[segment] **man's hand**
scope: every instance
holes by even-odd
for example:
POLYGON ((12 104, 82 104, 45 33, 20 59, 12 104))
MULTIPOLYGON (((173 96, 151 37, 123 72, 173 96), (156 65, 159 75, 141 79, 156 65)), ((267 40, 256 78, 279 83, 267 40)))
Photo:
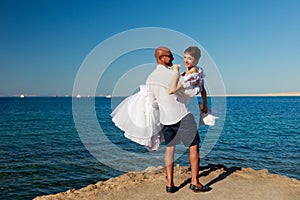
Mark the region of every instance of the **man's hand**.
POLYGON ((200 108, 201 112, 206 114, 207 112, 208 114, 208 108, 206 104, 201 104, 203 103, 198 102, 199 110, 200 108))

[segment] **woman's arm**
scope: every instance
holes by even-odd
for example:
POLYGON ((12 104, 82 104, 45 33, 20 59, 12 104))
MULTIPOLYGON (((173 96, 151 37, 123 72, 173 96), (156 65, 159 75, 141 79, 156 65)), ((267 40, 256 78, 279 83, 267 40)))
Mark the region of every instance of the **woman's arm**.
POLYGON ((172 80, 170 84, 169 94, 173 94, 177 91, 182 88, 182 85, 179 80, 180 75, 179 72, 179 66, 180 65, 176 64, 174 66, 173 64, 173 69, 175 72, 173 76, 172 80))

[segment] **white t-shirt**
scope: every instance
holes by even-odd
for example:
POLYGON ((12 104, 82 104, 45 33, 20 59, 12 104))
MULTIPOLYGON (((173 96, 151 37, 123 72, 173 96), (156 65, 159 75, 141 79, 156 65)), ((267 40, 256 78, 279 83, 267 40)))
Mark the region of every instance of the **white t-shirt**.
POLYGON ((169 125, 174 124, 180 121, 183 117, 189 113, 187 106, 190 101, 191 97, 195 95, 193 90, 185 89, 187 90, 181 90, 172 95, 169 95, 168 91, 170 87, 171 80, 175 72, 172 70, 164 66, 159 64, 153 72, 149 76, 146 82, 149 89, 153 95, 158 104, 159 108, 160 116, 160 120, 161 124, 165 125, 169 125))

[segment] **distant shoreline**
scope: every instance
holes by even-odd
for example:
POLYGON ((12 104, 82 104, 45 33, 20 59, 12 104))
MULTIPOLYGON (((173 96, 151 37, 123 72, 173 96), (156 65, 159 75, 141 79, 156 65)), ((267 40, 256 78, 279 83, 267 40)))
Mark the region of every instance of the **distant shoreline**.
MULTIPOLYGON (((300 96, 300 92, 286 92, 284 93, 265 93, 247 94, 209 94, 206 96, 213 97, 285 97, 292 96, 290 97, 300 96)), ((39 95, 22 94, 18 95, 0 95, 0 98, 10 97, 15 98, 42 97, 48 97, 57 98, 66 97, 83 98, 102 97, 110 98, 115 97, 128 97, 126 96, 119 96, 101 95, 89 96, 81 95, 80 97, 76 96, 68 95, 45 95, 39 95)))
POLYGON ((300 92, 288 92, 284 93, 266 93, 250 94, 231 94, 209 95, 207 96, 213 96, 211 97, 218 96, 235 97, 274 97, 279 96, 277 97, 282 96, 300 96, 300 92))

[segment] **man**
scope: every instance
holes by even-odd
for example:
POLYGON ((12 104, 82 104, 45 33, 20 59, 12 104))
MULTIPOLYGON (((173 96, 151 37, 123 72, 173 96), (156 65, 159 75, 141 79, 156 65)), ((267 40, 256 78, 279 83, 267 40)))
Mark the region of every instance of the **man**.
POLYGON ((146 83, 151 93, 152 93, 158 104, 160 113, 160 121, 163 126, 163 132, 166 144, 166 149, 164 159, 166 170, 167 183, 166 186, 166 191, 170 193, 175 193, 178 189, 174 184, 173 178, 174 164, 174 158, 175 146, 182 141, 185 146, 189 146, 189 157, 191 168, 192 177, 191 180, 190 189, 196 192, 201 191, 209 191, 211 188, 207 186, 203 186, 199 181, 198 175, 200 159, 199 156, 199 148, 200 138, 198 134, 196 123, 192 114, 188 111, 187 106, 192 95, 193 97, 195 92, 186 90, 177 92, 173 95, 169 95, 168 92, 172 78, 175 72, 168 68, 173 65, 172 61, 174 60, 172 53, 167 47, 158 47, 155 51, 155 57, 158 65, 154 71, 149 76, 146 83))

